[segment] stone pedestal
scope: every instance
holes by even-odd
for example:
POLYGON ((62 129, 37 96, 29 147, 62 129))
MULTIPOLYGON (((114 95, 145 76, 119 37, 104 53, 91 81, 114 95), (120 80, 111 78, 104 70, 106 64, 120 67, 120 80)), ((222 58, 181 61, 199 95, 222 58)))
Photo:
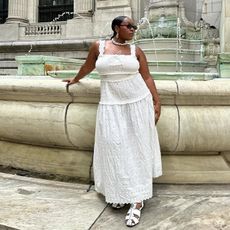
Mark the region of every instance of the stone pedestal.
POLYGON ((38 12, 39 0, 31 0, 29 1, 28 2, 28 10, 29 8, 28 15, 28 19, 30 23, 34 23, 38 22, 38 12))
POLYGON ((83 60, 65 58, 52 56, 34 55, 25 55, 23 56, 16 56, 16 60, 18 65, 18 70, 17 74, 19 75, 30 76, 41 76, 48 75, 50 71, 58 71, 63 70, 78 69, 83 64, 83 60))
POLYGON ((230 52, 226 53, 220 53, 218 56, 218 71, 221 78, 230 78, 230 52))

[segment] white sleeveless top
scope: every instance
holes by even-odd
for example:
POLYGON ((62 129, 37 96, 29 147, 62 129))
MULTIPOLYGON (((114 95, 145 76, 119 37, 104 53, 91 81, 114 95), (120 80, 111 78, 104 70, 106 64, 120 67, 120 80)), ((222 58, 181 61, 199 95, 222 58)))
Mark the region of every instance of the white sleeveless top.
POLYGON ((99 48, 99 54, 98 58, 96 62, 96 68, 101 78, 101 95, 100 104, 121 104, 132 103, 140 100, 144 98, 150 94, 150 92, 138 70, 139 70, 139 63, 136 57, 135 50, 135 45, 130 45, 130 55, 108 54, 104 54, 105 42, 104 40, 100 41, 99 48))

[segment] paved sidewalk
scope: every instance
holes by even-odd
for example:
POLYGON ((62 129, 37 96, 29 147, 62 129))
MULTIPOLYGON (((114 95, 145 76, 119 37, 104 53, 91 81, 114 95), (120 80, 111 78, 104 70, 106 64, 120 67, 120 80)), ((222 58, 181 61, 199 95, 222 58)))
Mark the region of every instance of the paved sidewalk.
MULTIPOLYGON (((129 229, 124 224, 124 217, 128 208, 128 206, 122 210, 113 210, 105 203, 103 197, 98 195, 92 188, 88 191, 89 185, 59 182, 0 173, 0 230, 84 230, 88 229, 95 230, 116 230, 129 229)), ((230 185, 154 185, 154 197, 145 202, 145 206, 140 224, 132 229, 138 230, 141 229, 146 230, 150 229, 157 230, 230 230, 230 185)))

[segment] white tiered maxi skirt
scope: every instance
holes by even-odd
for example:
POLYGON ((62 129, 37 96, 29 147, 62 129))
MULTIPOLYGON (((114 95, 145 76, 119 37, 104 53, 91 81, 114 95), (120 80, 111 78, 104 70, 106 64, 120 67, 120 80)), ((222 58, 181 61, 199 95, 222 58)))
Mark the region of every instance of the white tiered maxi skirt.
POLYGON ((94 160, 93 160, 95 187, 96 191, 104 195, 107 203, 132 203, 145 200, 152 197, 152 178, 158 177, 162 174, 161 157, 158 136, 155 124, 155 117, 152 96, 140 75, 138 74, 127 79, 117 80, 101 81, 101 100, 98 107, 96 123, 95 143, 94 150, 94 160), (130 95, 138 89, 143 90, 138 97, 130 97, 133 99, 126 98, 124 92, 130 95), (113 87, 116 91, 116 95, 122 95, 121 100, 114 101, 111 92, 113 92, 113 87), (144 83, 143 87, 139 86, 144 83))

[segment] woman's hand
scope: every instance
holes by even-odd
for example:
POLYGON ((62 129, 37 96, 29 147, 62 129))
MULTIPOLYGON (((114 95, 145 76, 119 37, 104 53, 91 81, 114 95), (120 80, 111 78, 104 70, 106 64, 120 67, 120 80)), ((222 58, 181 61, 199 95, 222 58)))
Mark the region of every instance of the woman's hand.
POLYGON ((156 125, 160 117, 161 111, 161 106, 160 102, 156 102, 154 105, 155 115, 155 123, 156 125))
POLYGON ((74 78, 72 79, 63 80, 63 82, 67 82, 67 86, 72 85, 70 84, 74 84, 78 82, 79 81, 74 78))

